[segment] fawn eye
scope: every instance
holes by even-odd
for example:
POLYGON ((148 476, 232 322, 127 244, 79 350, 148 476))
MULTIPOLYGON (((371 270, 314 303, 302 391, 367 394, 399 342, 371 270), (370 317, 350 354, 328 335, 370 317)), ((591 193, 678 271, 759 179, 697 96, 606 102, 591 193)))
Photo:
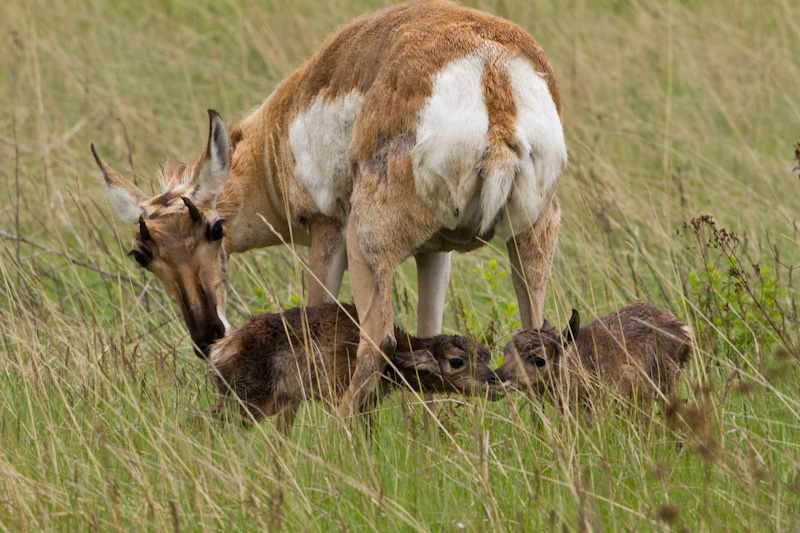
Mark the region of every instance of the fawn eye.
POLYGON ((218 219, 214 224, 211 229, 209 236, 211 241, 217 241, 223 238, 223 225, 225 221, 224 219, 218 219))
POLYGON ((540 357, 534 357, 533 361, 536 366, 538 367, 542 367, 546 365, 546 360, 540 357))
POLYGON ((133 250, 127 254, 133 257, 136 262, 142 267, 146 267, 149 262, 149 257, 142 253, 137 250, 133 250))
POLYGON ((448 360, 449 364, 451 368, 456 369, 460 368, 464 366, 464 363, 462 359, 457 357, 455 357, 448 360))

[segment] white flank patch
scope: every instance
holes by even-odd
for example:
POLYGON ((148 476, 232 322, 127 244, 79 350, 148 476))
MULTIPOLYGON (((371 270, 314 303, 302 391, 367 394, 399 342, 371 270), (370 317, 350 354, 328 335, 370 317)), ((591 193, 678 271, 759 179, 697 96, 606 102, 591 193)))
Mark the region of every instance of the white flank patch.
POLYGON ((496 228, 496 235, 504 240, 530 227, 539 217, 547 206, 556 188, 559 177, 567 162, 567 153, 561 121, 545 80, 528 61, 519 56, 508 61, 508 72, 517 110, 516 125, 516 139, 522 153, 516 178, 513 198, 507 214, 496 228))
POLYGON ((489 124, 482 86, 482 79, 485 62, 479 50, 452 61, 436 75, 431 95, 418 115, 416 133, 416 146, 411 150, 417 194, 433 212, 441 226, 451 229, 455 228, 465 213, 467 205, 476 192, 480 162, 487 147, 486 137, 489 124))
POLYGON ((296 161, 295 175, 304 185, 322 213, 341 220, 346 216, 341 207, 349 205, 349 198, 352 188, 352 178, 347 154, 352 138, 353 127, 364 98, 362 94, 355 91, 333 101, 325 101, 319 96, 310 107, 300 113, 291 124, 289 132, 289 142, 296 161))

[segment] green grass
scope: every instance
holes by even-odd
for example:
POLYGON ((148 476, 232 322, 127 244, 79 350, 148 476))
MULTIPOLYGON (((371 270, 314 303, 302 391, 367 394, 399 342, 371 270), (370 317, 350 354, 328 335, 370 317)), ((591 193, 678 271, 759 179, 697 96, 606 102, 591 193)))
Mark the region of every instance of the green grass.
MULTIPOLYGON (((679 413, 645 415, 612 404, 591 414, 561 411, 519 395, 497 403, 441 397, 436 407, 442 427, 426 432, 419 409, 399 395, 380 404, 374 442, 350 435, 326 405, 305 406, 289 442, 279 436, 270 420, 248 431, 232 426, 189 427, 182 422, 214 400, 204 366, 191 352, 185 327, 158 283, 125 257, 132 234, 109 210, 88 145, 94 141, 107 161, 147 191, 155 191, 158 163, 199 154, 207 132, 205 108, 214 107, 231 123, 262 102, 279 81, 310 56, 327 33, 357 15, 386 5, 378 0, 221 3, 161 0, 128 4, 30 1, 0 4, 0 231, 0 530, 230 529, 351 530, 587 530, 798 530, 800 518, 800 416, 795 266, 800 258, 796 215, 800 210, 792 145, 800 135, 800 8, 794 2, 577 0, 561 2, 498 0, 465 2, 518 22, 540 42, 559 76, 570 161, 559 186, 563 223, 546 306, 550 322, 563 324, 574 306, 587 322, 639 297, 668 308, 691 325, 699 343, 681 385, 679 413), (739 237, 739 245, 716 246, 710 226, 683 228, 683 223, 705 214, 739 237), (731 250, 743 274, 729 273, 731 250)), ((463 331, 462 306, 471 332, 491 342, 498 358, 516 320, 504 312, 515 300, 508 275, 487 279, 509 266, 498 243, 473 254, 456 256, 445 313, 445 330, 463 331)), ((289 250, 276 248, 232 258, 229 319, 238 324, 256 308, 274 311, 304 294, 289 250)), ((408 263, 396 275, 396 321, 415 329, 416 273, 408 263)))

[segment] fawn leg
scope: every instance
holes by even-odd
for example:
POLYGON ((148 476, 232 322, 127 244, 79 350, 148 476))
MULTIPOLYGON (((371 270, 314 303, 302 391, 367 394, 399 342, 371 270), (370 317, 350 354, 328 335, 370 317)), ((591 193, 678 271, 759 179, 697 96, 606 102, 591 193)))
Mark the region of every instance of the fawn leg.
POLYGON ((284 406, 280 411, 276 422, 276 426, 284 435, 287 439, 291 437, 291 432, 294 420, 301 404, 293 402, 284 406))

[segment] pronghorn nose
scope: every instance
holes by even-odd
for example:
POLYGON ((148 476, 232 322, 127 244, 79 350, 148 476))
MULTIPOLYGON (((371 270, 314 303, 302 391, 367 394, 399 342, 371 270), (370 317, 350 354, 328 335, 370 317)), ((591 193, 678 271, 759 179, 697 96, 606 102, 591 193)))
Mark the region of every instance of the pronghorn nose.
POLYGON ((203 327, 192 336, 192 340, 196 346, 195 350, 195 354, 202 359, 206 359, 211 345, 217 340, 221 338, 225 335, 226 329, 222 322, 215 313, 207 326, 203 327))

